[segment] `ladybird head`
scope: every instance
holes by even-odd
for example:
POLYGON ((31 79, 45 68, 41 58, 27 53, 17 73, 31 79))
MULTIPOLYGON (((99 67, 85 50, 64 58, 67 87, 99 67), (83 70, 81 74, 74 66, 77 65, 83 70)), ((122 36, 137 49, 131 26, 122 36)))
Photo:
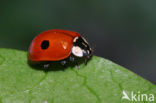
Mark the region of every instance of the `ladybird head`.
POLYGON ((74 56, 82 58, 85 57, 90 58, 92 54, 92 50, 85 38, 84 38, 80 36, 81 37, 75 37, 73 42, 72 53, 74 56))

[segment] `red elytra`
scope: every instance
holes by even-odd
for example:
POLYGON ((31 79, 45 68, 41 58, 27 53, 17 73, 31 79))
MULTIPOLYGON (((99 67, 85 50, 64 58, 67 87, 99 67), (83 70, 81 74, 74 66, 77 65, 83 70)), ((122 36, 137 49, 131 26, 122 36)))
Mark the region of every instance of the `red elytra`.
POLYGON ((42 61, 57 61, 65 59, 70 56, 71 52, 71 49, 73 45, 73 41, 75 37, 80 37, 80 34, 76 32, 66 30, 54 29, 52 30, 50 30, 43 32, 36 37, 34 39, 31 44, 29 48, 28 59, 31 61, 37 62, 42 61), (43 44, 43 49, 42 47, 43 44))

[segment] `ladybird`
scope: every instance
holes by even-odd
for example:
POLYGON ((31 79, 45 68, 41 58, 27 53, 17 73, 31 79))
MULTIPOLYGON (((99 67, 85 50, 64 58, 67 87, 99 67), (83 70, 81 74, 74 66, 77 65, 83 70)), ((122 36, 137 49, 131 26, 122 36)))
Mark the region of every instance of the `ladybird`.
MULTIPOLYGON (((82 37, 79 33, 67 30, 55 29, 51 29, 53 30, 48 30, 43 32, 34 38, 29 48, 28 55, 28 60, 31 62, 51 62, 60 61, 61 64, 64 65, 68 62, 67 61, 73 62, 77 62, 76 59, 77 58, 83 58, 85 64, 87 64, 88 59, 90 59, 92 55, 92 50, 90 46, 84 37, 82 37)), ((44 67, 48 67, 50 65, 46 64, 45 63, 44 67)))

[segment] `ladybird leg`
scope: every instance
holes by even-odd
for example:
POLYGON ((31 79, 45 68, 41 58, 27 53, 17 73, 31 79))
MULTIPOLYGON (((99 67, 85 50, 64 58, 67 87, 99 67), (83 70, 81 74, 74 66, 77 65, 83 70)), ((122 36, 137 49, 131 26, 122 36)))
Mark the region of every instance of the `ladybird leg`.
POLYGON ((76 67, 75 65, 76 69, 80 69, 80 67, 78 63, 76 61, 76 67))
POLYGON ((49 68, 50 66, 50 64, 44 64, 44 66, 43 64, 44 68, 49 68))
POLYGON ((70 59, 70 61, 74 62, 75 60, 74 56, 71 55, 69 59, 70 59))
POLYGON ((84 60, 84 64, 87 65, 88 61, 88 59, 86 57, 84 60))
POLYGON ((62 63, 60 64, 62 64, 64 67, 67 62, 66 60, 65 60, 60 62, 62 63))

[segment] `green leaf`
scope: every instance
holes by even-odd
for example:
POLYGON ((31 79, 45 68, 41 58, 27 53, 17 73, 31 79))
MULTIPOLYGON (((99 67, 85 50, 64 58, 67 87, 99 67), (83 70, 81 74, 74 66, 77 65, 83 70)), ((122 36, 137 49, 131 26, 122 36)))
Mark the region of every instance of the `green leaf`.
MULTIPOLYGON (((129 96, 133 90, 136 93, 140 92, 140 94, 153 94, 156 98, 156 86, 146 80, 124 68, 108 60, 99 57, 93 56, 93 58, 89 61, 88 65, 83 65, 85 64, 80 65, 80 69, 76 69, 75 67, 69 67, 64 70, 60 68, 60 70, 50 71, 46 72, 42 70, 38 70, 33 68, 28 65, 27 60, 27 52, 17 50, 5 49, 0 49, 0 103, 132 103, 133 101, 126 100, 122 100, 122 95, 123 89, 129 96)), ((133 102, 134 103, 150 103, 145 101, 143 102, 133 102)), ((54 65, 51 69, 59 67, 54 65)))

